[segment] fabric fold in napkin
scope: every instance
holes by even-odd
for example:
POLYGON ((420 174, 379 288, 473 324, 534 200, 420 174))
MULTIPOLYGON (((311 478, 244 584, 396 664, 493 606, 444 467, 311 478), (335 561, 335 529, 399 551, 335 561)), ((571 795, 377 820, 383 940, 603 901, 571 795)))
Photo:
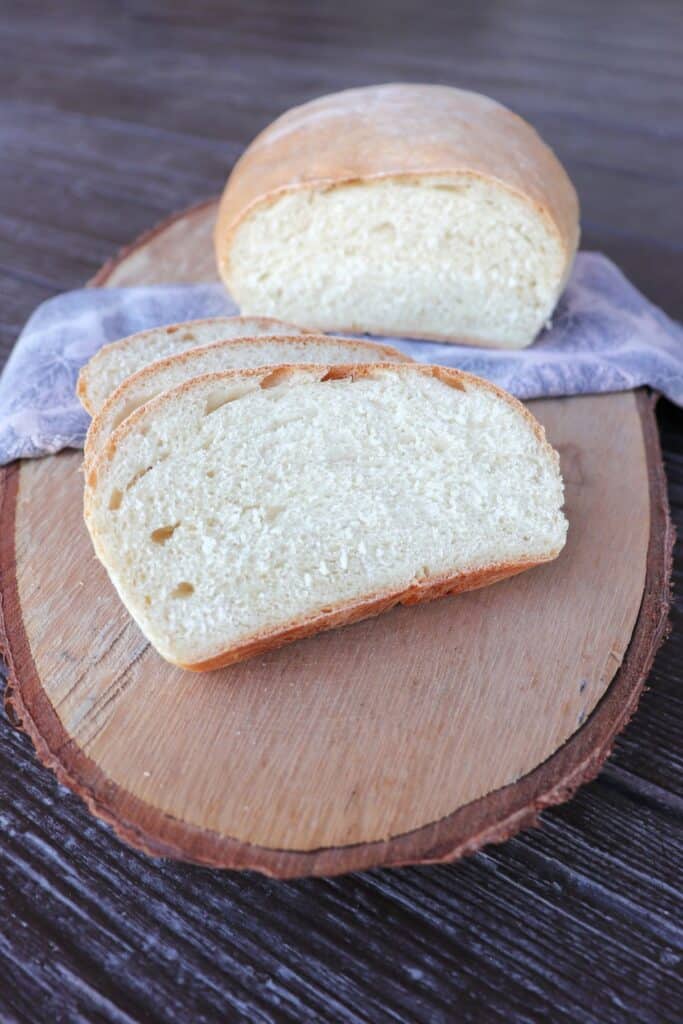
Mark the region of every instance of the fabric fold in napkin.
MULTIPOLYGON (((513 352, 409 339, 381 338, 419 361, 460 368, 493 381, 521 399, 617 391, 648 385, 683 406, 683 327, 666 316, 633 287, 613 263, 599 253, 579 253, 569 282, 549 325, 531 347, 513 352)), ((0 464, 82 446, 90 419, 74 395, 79 369, 102 345, 146 328, 203 317, 237 314, 237 308, 220 283, 104 289, 88 288, 59 295, 38 307, 22 331, 0 379, 0 464)))

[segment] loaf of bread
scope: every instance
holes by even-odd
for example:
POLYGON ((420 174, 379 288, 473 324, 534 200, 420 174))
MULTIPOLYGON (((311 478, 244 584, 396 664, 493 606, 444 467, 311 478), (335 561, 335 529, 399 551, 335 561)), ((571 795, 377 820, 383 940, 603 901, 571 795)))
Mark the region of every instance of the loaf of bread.
POLYGON ((285 113, 257 137, 235 166, 223 194, 215 234, 218 271, 243 313, 275 315, 324 330, 423 338, 513 348, 529 345, 551 314, 570 271, 579 236, 577 195, 561 164, 529 124, 490 98, 445 86, 394 84, 354 89, 326 96, 285 113))
POLYGON ((296 336, 268 336, 227 340, 196 348, 157 360, 126 378, 109 396, 92 420, 85 442, 85 469, 89 470, 111 433, 133 411, 160 393, 196 376, 231 369, 297 363, 320 364, 344 364, 413 361, 393 347, 369 342, 340 339, 324 335, 300 335, 296 336))
POLYGON ((155 360, 183 352, 189 349, 222 340, 248 337, 305 334, 305 329, 268 317, 215 317, 164 326, 139 332, 102 347, 80 371, 77 386, 77 393, 82 405, 92 415, 99 411, 107 398, 124 379, 155 360))
POLYGON ((97 553, 129 611, 163 658, 196 671, 216 668, 319 631, 376 614, 400 602, 408 604, 483 586, 555 557, 564 545, 566 532, 558 457, 545 440, 543 429, 518 401, 485 381, 450 369, 407 363, 340 367, 300 366, 225 372, 197 377, 151 400, 131 414, 114 432, 86 480, 85 519, 97 553))

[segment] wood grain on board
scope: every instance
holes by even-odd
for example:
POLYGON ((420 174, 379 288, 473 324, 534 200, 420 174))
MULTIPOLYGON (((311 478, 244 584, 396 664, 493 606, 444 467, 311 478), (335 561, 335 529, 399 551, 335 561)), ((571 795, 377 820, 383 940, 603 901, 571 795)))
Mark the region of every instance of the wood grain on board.
MULTIPOLYGON (((562 798, 598 766, 617 727, 613 714, 590 750, 582 743, 559 771, 550 761, 533 783, 513 785, 543 764, 587 721, 623 661, 641 604, 646 577, 651 499, 647 463, 658 455, 644 444, 643 424, 653 412, 635 393, 531 402, 561 458, 570 528, 567 546, 556 561, 484 590, 408 608, 301 642, 218 672, 194 675, 169 666, 147 645, 93 554, 83 523, 80 452, 24 463, 7 482, 4 524, 13 523, 16 591, 4 614, 17 674, 11 699, 50 765, 126 838, 146 849, 222 866, 252 866, 274 874, 333 873, 359 866, 449 858, 509 833, 535 817, 536 807, 562 798)), ((102 270, 93 282, 108 286, 214 277, 210 243, 215 206, 202 204, 147 234, 102 270)))

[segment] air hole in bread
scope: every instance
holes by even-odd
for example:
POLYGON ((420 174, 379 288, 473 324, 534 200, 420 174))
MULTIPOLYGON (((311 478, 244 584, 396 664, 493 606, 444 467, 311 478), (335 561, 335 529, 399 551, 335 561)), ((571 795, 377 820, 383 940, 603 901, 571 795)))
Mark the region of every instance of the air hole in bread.
POLYGON ((114 489, 111 495, 108 506, 111 511, 115 511, 119 509, 121 505, 123 495, 120 489, 114 489))
POLYGON ((195 335, 191 332, 187 332, 182 336, 181 340, 190 342, 195 340, 195 335))
POLYGON ((186 598, 191 596, 194 592, 195 588, 190 582, 182 581, 175 588, 171 593, 171 597, 176 598, 186 598))
POLYGON ((141 480, 153 467, 150 465, 136 472, 126 485, 126 490, 129 490, 141 480))
MULTIPOLYGON (((206 471, 206 477, 212 480, 215 476, 215 470, 211 469, 206 471)), ((207 447, 209 446, 205 446, 203 447, 207 447)))
POLYGON ((287 374, 288 371, 284 368, 277 368, 260 379, 259 385, 261 389, 265 390, 279 385, 287 374))
POLYGON ((463 382, 455 378, 448 376, 442 376, 437 370, 432 375, 438 378, 441 382, 446 384, 453 389, 461 392, 466 393, 467 389, 463 382))
POLYGON ((389 222, 383 222, 372 227, 371 230, 372 234, 386 238, 387 240, 392 241, 396 238, 396 229, 393 223, 389 222))
POLYGON ((265 509, 264 516, 265 522, 272 523, 277 519, 278 519, 286 507, 281 505, 282 506, 272 506, 265 509))
POLYGON ((153 543, 161 545, 165 544, 173 535, 173 534, 180 524, 178 521, 177 523, 160 527, 154 530, 150 535, 150 537, 153 543))
POLYGON ((338 381, 347 379, 350 380, 354 380, 353 371, 347 366, 340 366, 331 366, 320 379, 322 384, 323 383, 338 381))
MULTIPOLYGON (((111 431, 117 428, 117 427, 138 407, 131 402, 125 405, 118 413, 112 422, 111 431)), ((147 432, 146 430, 140 430, 139 432, 141 436, 145 436, 147 432)))
POLYGON ((449 192, 463 192, 467 191, 469 187, 469 183, 454 183, 439 183, 430 185, 431 188, 435 190, 449 192))
POLYGON ((222 391, 210 394, 206 402, 204 413, 205 416, 210 415, 232 400, 237 396, 222 391))

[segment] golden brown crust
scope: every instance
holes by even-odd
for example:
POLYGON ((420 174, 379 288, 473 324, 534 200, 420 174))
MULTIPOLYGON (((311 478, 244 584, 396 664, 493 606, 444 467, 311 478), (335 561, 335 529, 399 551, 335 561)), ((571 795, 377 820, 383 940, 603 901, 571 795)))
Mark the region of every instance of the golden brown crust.
POLYGON ((270 203, 286 192, 305 188, 327 189, 335 186, 378 180, 470 175, 495 182, 532 204, 558 236, 565 256, 565 279, 578 244, 578 201, 573 185, 555 155, 528 123, 496 102, 476 93, 435 85, 389 84, 342 91, 288 111, 259 134, 235 165, 221 200, 215 233, 216 256, 220 275, 230 283, 229 251, 233 234, 244 218, 259 205, 270 203))
POLYGON ((100 451, 106 435, 110 431, 108 424, 110 411, 116 407, 136 385, 143 383, 161 370, 190 360, 195 352, 225 348, 231 348, 262 343, 273 344, 299 342, 309 345, 338 343, 349 349, 369 348, 371 346, 377 350, 377 362, 384 357, 397 362, 413 362, 411 357, 390 346, 369 341, 342 338, 335 336, 310 333, 293 335, 261 335, 253 337, 232 338, 189 349, 154 361, 125 379, 109 396, 99 411, 95 413, 87 433, 84 449, 84 466, 87 473, 100 451))
POLYGON ((538 559, 495 565, 482 569, 414 584, 402 591, 395 591, 373 596, 361 601, 349 602, 279 629, 273 633, 261 633, 213 657, 197 663, 176 663, 183 669, 196 672, 213 671, 330 629, 342 627, 384 613, 399 604, 410 605, 427 602, 442 597, 485 587, 557 557, 559 550, 538 559))
POLYGON ((141 339, 162 333, 169 335, 183 329, 189 330, 206 325, 212 325, 228 321, 232 323, 256 323, 262 326, 287 327, 293 336, 306 333, 302 328, 276 318, 264 316, 233 316, 229 317, 209 317, 155 327, 140 331, 102 346, 80 370, 77 382, 76 393, 82 405, 91 416, 97 412, 89 395, 89 384, 94 368, 92 364, 103 353, 116 349, 122 349, 136 343, 141 339))

